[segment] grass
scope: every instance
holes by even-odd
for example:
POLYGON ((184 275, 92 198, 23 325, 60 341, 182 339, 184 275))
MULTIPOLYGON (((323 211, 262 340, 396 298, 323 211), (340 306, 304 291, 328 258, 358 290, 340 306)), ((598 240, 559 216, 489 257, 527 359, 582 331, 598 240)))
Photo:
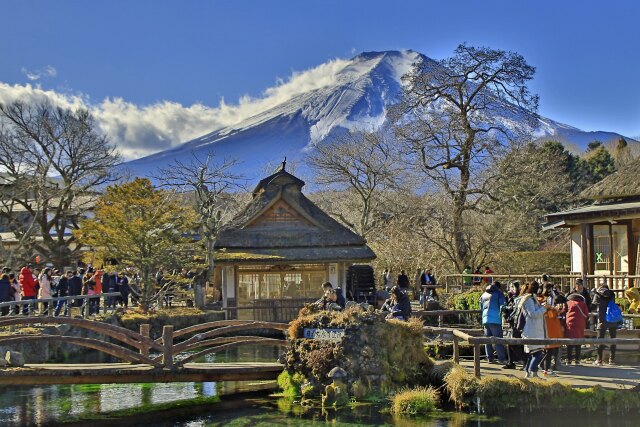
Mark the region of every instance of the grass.
POLYGON ((478 379, 459 366, 454 366, 445 376, 445 389, 451 400, 459 408, 474 408, 478 397, 484 413, 490 415, 502 413, 509 411, 517 411, 521 413, 535 413, 541 411, 566 411, 590 413, 607 413, 630 414, 640 412, 640 400, 637 392, 629 390, 606 390, 599 386, 580 389, 574 388, 570 385, 556 381, 532 380, 521 378, 505 378, 485 377, 478 379))
POLYGON ((391 397, 391 413, 398 415, 419 415, 428 414, 436 410, 440 397, 438 391, 431 387, 418 386, 414 388, 401 390, 391 397))

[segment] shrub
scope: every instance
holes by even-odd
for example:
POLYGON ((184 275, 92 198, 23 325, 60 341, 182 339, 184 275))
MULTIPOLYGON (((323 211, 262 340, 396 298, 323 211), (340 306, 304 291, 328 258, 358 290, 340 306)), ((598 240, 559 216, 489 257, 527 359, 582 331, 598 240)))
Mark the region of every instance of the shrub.
POLYGON ((483 292, 481 291, 467 291, 453 296, 449 302, 453 306, 448 308, 458 310, 476 310, 480 308, 480 298, 483 292))
POLYGON ((437 390, 431 387, 426 387, 421 386, 411 389, 402 390, 393 395, 391 399, 392 404, 391 408, 391 412, 395 414, 402 414, 411 415, 426 414, 435 410, 439 401, 439 394, 437 390))
POLYGON ((301 396, 301 389, 302 385, 305 381, 305 377, 298 373, 292 375, 285 369, 277 378, 278 385, 282 391, 285 396, 292 397, 301 396))

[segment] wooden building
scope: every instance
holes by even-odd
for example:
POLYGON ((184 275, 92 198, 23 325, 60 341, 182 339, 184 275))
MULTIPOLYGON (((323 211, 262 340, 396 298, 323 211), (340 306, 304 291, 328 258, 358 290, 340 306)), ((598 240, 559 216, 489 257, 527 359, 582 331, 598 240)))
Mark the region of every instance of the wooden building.
MULTIPOLYGON (((640 274, 640 159, 638 159, 584 191, 581 196, 592 201, 589 205, 547 215, 547 222, 543 227, 547 229, 558 227, 570 228, 571 238, 571 270, 585 277, 594 276, 609 276, 614 288, 619 289, 630 284, 626 276, 636 276, 640 274)), ((634 284, 638 286, 637 279, 634 284)))
POLYGON ((367 263, 375 258, 375 254, 367 245, 365 239, 337 222, 308 199, 302 192, 304 182, 286 171, 284 162, 275 173, 261 180, 252 192, 252 199, 248 206, 228 224, 221 229, 215 243, 215 261, 221 281, 224 306, 232 317, 279 321, 291 319, 305 302, 316 300, 322 296, 321 284, 328 280, 335 287, 340 287, 345 295, 346 273, 349 266, 355 263, 367 263))

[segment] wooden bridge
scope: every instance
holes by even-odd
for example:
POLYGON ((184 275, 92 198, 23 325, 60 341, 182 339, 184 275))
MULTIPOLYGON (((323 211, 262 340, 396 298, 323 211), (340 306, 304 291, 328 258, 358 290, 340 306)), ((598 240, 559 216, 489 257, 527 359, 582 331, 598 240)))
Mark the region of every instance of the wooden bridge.
POLYGON ((228 320, 199 324, 176 331, 169 324, 163 327, 162 337, 155 340, 150 337, 150 325, 142 324, 139 333, 122 327, 84 319, 49 317, 14 317, 0 319, 0 328, 22 326, 66 324, 78 329, 93 331, 110 339, 106 340, 74 336, 35 334, 0 336, 0 346, 30 342, 61 341, 68 344, 89 348, 115 357, 125 362, 113 364, 28 364, 23 367, 0 368, 0 384, 15 385, 154 382, 173 382, 241 380, 264 380, 275 379, 282 370, 282 365, 275 363, 198 363, 194 361, 206 355, 245 344, 286 346, 285 338, 273 338, 246 334, 267 331, 283 332, 288 328, 287 324, 268 322, 228 320))

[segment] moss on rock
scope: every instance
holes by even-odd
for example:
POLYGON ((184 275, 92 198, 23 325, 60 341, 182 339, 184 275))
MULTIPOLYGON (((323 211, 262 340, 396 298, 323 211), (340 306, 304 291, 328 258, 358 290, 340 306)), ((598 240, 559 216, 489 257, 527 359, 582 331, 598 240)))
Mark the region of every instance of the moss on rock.
POLYGON ((362 399, 371 394, 378 394, 409 385, 425 384, 433 363, 428 357, 423 346, 423 324, 418 318, 408 322, 394 320, 386 320, 383 314, 367 311, 359 307, 353 307, 342 312, 313 312, 303 308, 299 317, 291 322, 289 329, 289 347, 284 359, 285 369, 290 375, 299 374, 305 378, 305 395, 312 395, 325 390, 332 380, 327 376, 333 368, 339 367, 345 370, 347 374, 343 381, 347 394, 362 399), (307 339, 303 338, 304 328, 320 328, 345 329, 345 336, 341 340, 331 341, 307 339))

